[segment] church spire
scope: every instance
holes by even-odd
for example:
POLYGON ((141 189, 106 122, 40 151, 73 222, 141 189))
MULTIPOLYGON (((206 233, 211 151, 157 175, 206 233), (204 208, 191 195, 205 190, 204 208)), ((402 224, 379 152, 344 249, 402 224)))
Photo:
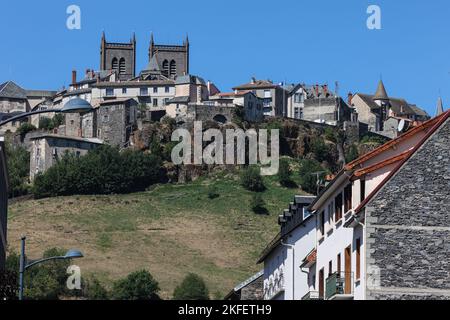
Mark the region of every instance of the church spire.
POLYGON ((377 89, 377 90, 373 98, 373 100, 388 101, 389 99, 383 81, 380 79, 377 89))
POLYGON ((437 103, 436 116, 438 116, 444 112, 443 105, 443 101, 441 97, 440 96, 437 103))

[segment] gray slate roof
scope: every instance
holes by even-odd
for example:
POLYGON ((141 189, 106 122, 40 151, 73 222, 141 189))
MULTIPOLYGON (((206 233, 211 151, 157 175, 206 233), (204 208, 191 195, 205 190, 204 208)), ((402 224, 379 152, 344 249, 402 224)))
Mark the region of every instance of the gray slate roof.
POLYGON ((12 81, 8 81, 0 85, 0 96, 1 98, 22 99, 27 99, 27 95, 25 90, 13 82, 12 81))

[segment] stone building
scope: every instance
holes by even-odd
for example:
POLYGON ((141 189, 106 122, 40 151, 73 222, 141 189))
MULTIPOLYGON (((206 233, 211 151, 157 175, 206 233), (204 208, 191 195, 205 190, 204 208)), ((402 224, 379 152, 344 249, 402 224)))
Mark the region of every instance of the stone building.
POLYGON ((100 56, 100 71, 113 71, 117 73, 120 80, 127 80, 135 77, 136 61, 136 39, 134 33, 129 43, 115 43, 106 41, 105 33, 103 32, 101 41, 100 56))
POLYGON ((248 83, 237 86, 232 89, 236 92, 243 91, 252 91, 255 95, 263 100, 263 107, 264 115, 269 116, 286 116, 287 100, 288 93, 281 85, 275 84, 269 80, 258 80, 252 77, 252 80, 248 83))
POLYGON ((417 106, 409 103, 404 98, 395 98, 389 97, 385 88, 384 83, 380 80, 375 95, 359 93, 354 94, 349 93, 348 101, 349 105, 355 109, 358 114, 359 121, 368 125, 369 131, 376 132, 384 132, 384 122, 391 117, 402 118, 412 121, 425 121, 430 119, 429 115, 423 110, 417 106))
POLYGON ((238 285, 229 292, 223 300, 263 300, 263 281, 264 271, 262 270, 243 282, 238 285))
POLYGON ((178 76, 181 76, 189 74, 189 40, 187 36, 182 45, 155 44, 153 34, 152 32, 149 49, 149 64, 143 72, 145 73, 155 71, 161 72, 162 75, 167 78, 174 79, 178 76))
POLYGON ((242 107, 244 111, 244 116, 245 120, 252 122, 258 122, 264 120, 263 105, 263 100, 255 95, 252 91, 247 91, 230 92, 222 93, 218 93, 215 95, 209 97, 209 101, 205 104, 216 105, 232 105, 242 107))
POLYGON ((31 144, 30 153, 30 179, 33 180, 38 173, 43 173, 56 163, 66 152, 74 153, 78 156, 85 155, 88 151, 93 149, 102 144, 101 140, 75 137, 70 137, 56 134, 42 133, 30 137, 31 144))
POLYGON ((95 111, 96 117, 96 138, 101 139, 104 143, 123 148, 129 145, 131 133, 136 129, 137 118, 137 104, 134 99, 128 98, 130 99, 118 99, 101 102, 95 111))
MULTIPOLYGON (((0 121, 6 120, 21 113, 30 111, 30 107, 28 101, 26 91, 15 83, 11 81, 0 84, 0 121)), ((7 131, 15 132, 19 126, 28 120, 24 119, 23 120, 11 122, 6 125, 2 126, 0 130, 3 133, 7 131)))
POLYGON ((5 145, 4 141, 4 137, 0 137, 0 272, 5 268, 7 241, 8 200, 8 187, 9 183, 7 167, 5 145))

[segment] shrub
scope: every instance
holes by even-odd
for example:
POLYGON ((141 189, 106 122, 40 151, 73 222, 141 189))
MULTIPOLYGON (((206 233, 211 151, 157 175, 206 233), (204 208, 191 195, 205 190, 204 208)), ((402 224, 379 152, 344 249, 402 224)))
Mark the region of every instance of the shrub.
POLYGON ((266 208, 265 207, 265 202, 262 197, 261 194, 257 193, 256 193, 252 195, 251 204, 251 208, 254 213, 259 214, 268 214, 268 212, 266 208))
POLYGON ((152 184, 160 181, 162 177, 161 170, 162 161, 159 157, 138 151, 126 150, 121 152, 116 148, 105 145, 92 150, 86 155, 82 157, 77 157, 73 154, 69 153, 64 154, 61 160, 42 174, 36 176, 33 189, 36 198, 65 195, 82 194, 101 194, 124 193, 144 190, 152 184))
POLYGON ((281 159, 279 163, 279 167, 278 178, 281 185, 285 186, 289 186, 293 184, 292 180, 291 179, 291 171, 289 165, 289 161, 286 159, 281 159))
POLYGON ((142 271, 137 271, 130 274, 125 278, 117 281, 113 284, 113 290, 112 294, 113 298, 120 300, 160 300, 158 293, 160 289, 158 283, 149 272, 145 270, 140 270, 142 271))
POLYGON ((12 197, 20 196, 28 193, 29 188, 28 183, 30 163, 30 154, 24 147, 20 146, 14 146, 10 143, 6 143, 5 146, 6 148, 7 164, 9 180, 9 196, 12 197))
POLYGON ((329 149, 322 138, 320 137, 315 137, 311 142, 311 151, 314 155, 314 157, 317 161, 321 162, 326 161, 329 157, 329 149))
POLYGON ((303 190, 309 193, 313 194, 317 194, 317 175, 312 173, 323 171, 325 171, 317 161, 308 159, 304 159, 300 161, 300 167, 299 171, 300 179, 300 184, 303 190))
POLYGON ((216 187, 211 185, 211 186, 208 187, 208 198, 210 199, 214 199, 219 197, 221 195, 218 192, 217 188, 216 187))
POLYGON ((108 293, 104 286, 100 283, 98 279, 93 276, 92 277, 88 279, 85 281, 84 296, 90 300, 104 300, 108 299, 108 293))
POLYGON ((184 279, 180 285, 175 288, 173 296, 173 300, 209 300, 209 292, 207 287, 203 279, 199 276, 190 272, 184 279))
POLYGON ((358 149, 356 145, 352 144, 348 149, 348 150, 345 157, 347 163, 351 162, 359 157, 359 154, 358 149))
POLYGON ((247 168, 241 173, 241 185, 248 190, 257 192, 265 190, 265 188, 263 180, 260 174, 260 169, 255 166, 251 166, 247 168))
POLYGON ((59 126, 63 124, 65 119, 63 114, 55 114, 53 118, 43 117, 40 118, 39 123, 39 128, 47 130, 52 130, 59 127, 59 126))
POLYGON ((16 133, 20 135, 23 142, 23 140, 26 134, 32 131, 36 130, 36 127, 33 125, 27 122, 25 122, 21 124, 17 130, 16 133))

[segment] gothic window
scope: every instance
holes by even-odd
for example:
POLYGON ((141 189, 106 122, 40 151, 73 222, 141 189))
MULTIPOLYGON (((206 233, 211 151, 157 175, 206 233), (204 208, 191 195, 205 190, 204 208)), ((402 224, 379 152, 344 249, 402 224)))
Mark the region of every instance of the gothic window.
POLYGON ((169 76, 169 62, 166 60, 164 60, 162 66, 162 74, 167 77, 169 76))
POLYGON ((170 75, 171 77, 175 77, 176 75, 176 64, 175 60, 171 60, 170 65, 170 75))
POLYGON ((113 58, 112 61, 112 70, 118 70, 119 66, 118 60, 117 58, 113 58))
POLYGON ((123 58, 121 58, 119 62, 119 74, 125 74, 126 72, 126 68, 125 59, 123 58))

